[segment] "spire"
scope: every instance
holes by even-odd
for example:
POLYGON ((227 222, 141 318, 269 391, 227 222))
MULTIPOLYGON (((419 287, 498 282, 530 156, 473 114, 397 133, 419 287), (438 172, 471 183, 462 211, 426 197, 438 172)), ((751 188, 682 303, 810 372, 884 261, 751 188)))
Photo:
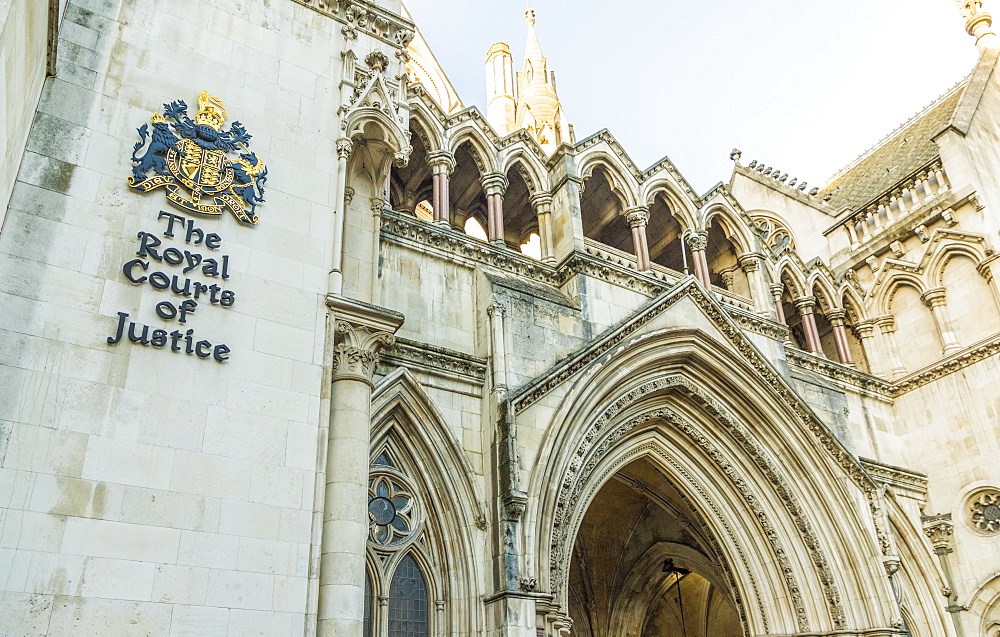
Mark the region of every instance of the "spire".
POLYGON ((529 62, 536 72, 546 67, 547 62, 541 50, 534 27, 535 24, 536 14, 534 9, 527 9, 525 13, 526 22, 528 26, 527 33, 527 39, 525 49, 525 71, 527 71, 529 62))
POLYGON ((555 85, 555 75, 549 68, 547 59, 542 52, 535 29, 536 13, 532 8, 525 12, 527 27, 527 36, 523 69, 517 75, 517 85, 518 89, 515 128, 526 128, 535 138, 546 152, 552 154, 561 143, 571 143, 571 133, 569 125, 565 122, 555 85))

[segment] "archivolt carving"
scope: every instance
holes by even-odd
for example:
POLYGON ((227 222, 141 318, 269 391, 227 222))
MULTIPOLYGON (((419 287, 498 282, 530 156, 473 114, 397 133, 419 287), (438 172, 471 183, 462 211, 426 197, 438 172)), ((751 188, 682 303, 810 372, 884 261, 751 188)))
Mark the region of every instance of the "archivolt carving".
MULTIPOLYGON (((746 428, 717 400, 689 379, 676 375, 656 379, 635 388, 614 402, 593 422, 576 451, 560 485, 556 503, 556 515, 553 523, 550 564, 553 587, 562 585, 570 548, 567 544, 579 522, 579 503, 588 501, 582 492, 595 468, 616 442, 637 426, 655 418, 664 418, 704 450, 729 478, 753 511, 765 533, 784 575, 791 600, 795 607, 800 631, 809 630, 804 604, 787 555, 769 518, 748 484, 708 438, 670 409, 662 408, 650 411, 622 423, 612 432, 601 436, 603 430, 620 412, 648 394, 670 388, 680 391, 704 408, 744 449, 770 483, 794 523, 815 566, 835 628, 844 629, 846 617, 829 565, 812 525, 784 477, 762 447, 753 439, 746 428), (595 449, 594 445, 599 436, 602 440, 595 449)), ((888 540, 880 535, 879 540, 885 550, 888 540)))

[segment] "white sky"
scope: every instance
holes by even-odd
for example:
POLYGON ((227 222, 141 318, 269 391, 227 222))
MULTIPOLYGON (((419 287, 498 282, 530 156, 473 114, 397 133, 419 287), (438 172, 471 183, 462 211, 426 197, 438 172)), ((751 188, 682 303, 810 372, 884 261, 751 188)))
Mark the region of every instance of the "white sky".
MULTIPOLYGON (((730 149, 741 148, 745 165, 755 158, 818 186, 969 73, 978 55, 953 0, 731 0, 656 3, 628 0, 613 2, 532 0, 540 44, 555 73, 562 106, 579 139, 607 127, 641 169, 668 155, 699 193, 731 176, 730 149)), ((523 1, 445 2, 438 0, 404 0, 407 8, 465 103, 485 107, 484 57, 495 41, 509 42, 519 71, 526 37, 523 1)))

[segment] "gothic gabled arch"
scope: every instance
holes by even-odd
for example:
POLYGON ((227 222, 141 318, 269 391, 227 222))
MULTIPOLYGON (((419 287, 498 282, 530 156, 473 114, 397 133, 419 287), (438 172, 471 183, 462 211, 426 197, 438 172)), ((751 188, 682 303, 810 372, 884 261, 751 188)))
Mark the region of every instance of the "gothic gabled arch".
POLYGON ((690 201, 677 187, 675 183, 666 177, 660 177, 644 182, 641 186, 641 193, 640 201, 644 201, 646 206, 650 206, 654 203, 656 196, 662 194, 667 203, 672 215, 679 219, 684 230, 695 229, 697 209, 690 201))
POLYGON ((444 130, 441 124, 421 99, 410 101, 410 109, 409 113, 411 130, 422 136, 428 153, 443 149, 443 142, 444 130), (419 131, 415 130, 414 124, 419 127, 419 131))
POLYGON ((988 255, 982 243, 962 241, 952 239, 934 243, 922 259, 922 265, 929 287, 940 287, 944 285, 943 278, 944 272, 948 264, 953 258, 961 256, 969 258, 978 266, 988 255))
POLYGON ((638 202, 637 191, 637 185, 634 178, 626 165, 614 156, 601 149, 584 152, 580 159, 579 169, 581 178, 585 181, 592 177, 595 169, 599 166, 604 169, 605 174, 608 178, 614 192, 621 200, 624 208, 636 206, 638 202))
POLYGON ((476 125, 477 120, 471 119, 448 131, 448 148, 453 155, 466 141, 471 148, 473 157, 482 175, 497 171, 496 149, 482 130, 476 125))
POLYGON ((834 286, 824 271, 818 268, 814 268, 807 278, 807 287, 808 293, 816 297, 821 310, 825 312, 838 307, 840 302, 840 298, 834 291, 834 286))
POLYGON ((474 543, 479 542, 477 528, 485 524, 484 502, 477 488, 472 468, 460 444, 448 428, 443 417, 409 371, 399 368, 381 381, 372 394, 372 461, 388 446, 412 472, 408 475, 422 491, 428 525, 436 532, 418 553, 427 578, 434 578, 438 599, 447 600, 446 614, 451 618, 451 626, 481 627, 484 620, 476 595, 479 577, 474 543))
POLYGON ((806 277, 796 262, 786 255, 779 259, 775 267, 776 277, 776 281, 784 283, 788 286, 789 292, 794 298, 804 296, 809 288, 805 284, 806 277))
POLYGON ((655 454, 671 478, 688 485, 688 494, 703 511, 735 572, 744 601, 755 599, 752 581, 758 581, 763 604, 789 604, 762 610, 749 601, 744 604, 752 633, 838 630, 852 625, 889 627, 891 610, 867 601, 861 608, 845 608, 840 599, 886 599, 887 588, 874 539, 877 527, 868 514, 866 498, 873 488, 832 436, 800 405, 797 414, 752 369, 703 332, 673 329, 640 336, 604 358, 598 369, 573 384, 552 417, 549 432, 532 473, 530 492, 547 493, 541 485, 560 485, 531 508, 539 560, 538 571, 561 601, 567 547, 594 493, 621 466, 637 453, 655 454), (828 501, 836 509, 807 513, 802 502, 828 501), (744 564, 746 552, 769 555, 767 566, 744 564), (720 517, 718 505, 740 508, 732 517, 720 517), (853 477, 855 488, 847 488, 842 478, 844 470, 853 477), (830 556, 851 559, 831 569, 830 556), (683 470, 695 468, 698 475, 685 479, 683 470), (827 442, 817 446, 813 435, 819 435, 827 442), (755 422, 753 432, 741 422, 755 422), (817 469, 827 477, 815 480, 817 469), (864 535, 849 529, 869 529, 864 535), (802 417, 814 423, 806 428, 802 417))
POLYGON ((523 143, 514 146, 500 158, 501 172, 505 174, 512 168, 517 169, 524 179, 532 195, 550 191, 550 181, 547 171, 536 156, 524 148, 523 143))
POLYGON ((742 254, 754 251, 754 245, 753 238, 748 228, 734 211, 721 204, 714 204, 705 210, 701 226, 707 230, 714 219, 718 220, 727 237, 742 254))
POLYGON ((890 304, 893 296, 901 286, 910 286, 922 295, 926 292, 927 287, 921 277, 910 271, 894 270, 888 274, 878 287, 873 288, 870 294, 876 294, 874 306, 878 308, 880 314, 885 315, 890 314, 890 304))

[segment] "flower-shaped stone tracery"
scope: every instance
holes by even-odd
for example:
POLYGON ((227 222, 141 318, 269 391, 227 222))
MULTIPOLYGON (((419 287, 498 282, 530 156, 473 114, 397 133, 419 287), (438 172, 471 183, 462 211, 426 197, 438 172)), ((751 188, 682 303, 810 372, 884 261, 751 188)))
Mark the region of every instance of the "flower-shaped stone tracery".
POLYGON ((369 481, 369 501, 368 505, 370 536, 370 540, 377 548, 393 550, 408 542, 413 536, 420 523, 414 491, 403 476, 394 471, 380 468, 373 468, 369 481))
POLYGON ((991 490, 979 493, 970 503, 970 515, 972 523, 978 531, 993 534, 1000 532, 1000 491, 991 490))

